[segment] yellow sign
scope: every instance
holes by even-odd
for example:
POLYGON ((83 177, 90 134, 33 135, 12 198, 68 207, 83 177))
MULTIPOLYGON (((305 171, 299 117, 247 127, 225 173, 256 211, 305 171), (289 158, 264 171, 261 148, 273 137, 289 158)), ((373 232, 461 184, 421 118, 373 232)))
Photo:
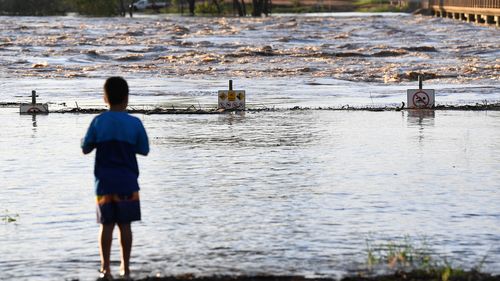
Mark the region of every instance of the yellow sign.
POLYGON ((234 90, 230 91, 226 90, 220 90, 218 93, 218 108, 221 109, 244 110, 245 110, 245 97, 246 99, 245 91, 239 90, 234 90))

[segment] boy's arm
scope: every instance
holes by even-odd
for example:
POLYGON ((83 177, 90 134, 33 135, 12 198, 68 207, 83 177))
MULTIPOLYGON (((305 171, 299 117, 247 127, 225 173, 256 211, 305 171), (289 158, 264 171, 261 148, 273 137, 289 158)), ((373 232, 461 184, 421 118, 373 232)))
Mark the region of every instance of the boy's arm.
POLYGON ((141 122, 140 126, 137 143, 136 146, 136 153, 139 154, 146 156, 149 152, 149 142, 147 134, 144 127, 143 126, 141 122))
MULTIPOLYGON (((95 147, 95 145, 93 144, 89 144, 91 145, 82 145, 82 150, 83 154, 88 154, 93 151, 93 150, 95 147)), ((83 138, 82 141, 84 141, 83 138)))
POLYGON ((95 145, 96 141, 96 134, 94 124, 94 122, 92 122, 89 127, 85 136, 81 141, 81 146, 83 154, 87 154, 93 151, 93 149, 97 146, 95 145))

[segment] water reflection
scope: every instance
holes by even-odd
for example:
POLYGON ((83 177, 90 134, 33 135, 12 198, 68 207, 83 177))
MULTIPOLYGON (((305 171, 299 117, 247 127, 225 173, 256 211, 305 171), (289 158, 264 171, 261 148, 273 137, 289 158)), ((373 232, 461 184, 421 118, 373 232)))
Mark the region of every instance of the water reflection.
POLYGON ((415 126, 421 127, 428 126, 434 126, 435 111, 433 110, 423 109, 413 110, 409 109, 411 110, 407 110, 408 115, 407 119, 409 128, 410 127, 415 126))
POLYGON ((430 109, 410 109, 406 112, 408 113, 407 118, 408 127, 417 127, 419 132, 418 135, 418 140, 421 145, 425 137, 425 133, 424 132, 426 127, 434 127, 435 111, 430 109))
POLYGON ((236 123, 243 122, 245 118, 245 111, 240 111, 238 112, 231 112, 227 114, 223 114, 219 115, 219 117, 218 121, 222 124, 232 125, 236 123))
POLYGON ((37 123, 36 114, 32 114, 32 124, 33 128, 36 128, 37 127, 37 123))

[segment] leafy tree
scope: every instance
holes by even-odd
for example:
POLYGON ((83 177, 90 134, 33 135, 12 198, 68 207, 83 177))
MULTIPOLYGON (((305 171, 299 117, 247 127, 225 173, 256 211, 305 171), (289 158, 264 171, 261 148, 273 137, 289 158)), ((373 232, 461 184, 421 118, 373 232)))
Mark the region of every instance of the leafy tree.
POLYGON ((118 15, 123 12, 119 8, 120 4, 118 0, 73 0, 71 1, 76 12, 83 15, 100 16, 113 16, 118 15))
POLYGON ((257 17, 261 17, 263 13, 267 16, 270 12, 270 8, 271 4, 269 0, 252 0, 253 7, 252 16, 257 17))
POLYGON ((0 0, 0 13, 4 14, 13 15, 38 16, 54 15, 63 14, 66 12, 65 0, 0 0))
POLYGON ((82 15, 99 16, 114 16, 120 14, 124 15, 125 11, 125 0, 0 0, 0 14, 27 16, 38 16, 57 15, 64 14, 68 12, 77 12, 82 15))

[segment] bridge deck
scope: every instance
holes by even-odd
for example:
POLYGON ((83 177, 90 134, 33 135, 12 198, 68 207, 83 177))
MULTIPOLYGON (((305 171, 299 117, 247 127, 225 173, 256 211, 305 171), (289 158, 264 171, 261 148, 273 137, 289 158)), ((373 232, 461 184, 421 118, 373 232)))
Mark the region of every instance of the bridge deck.
POLYGON ((462 20, 469 22, 475 22, 481 24, 494 24, 498 27, 500 27, 500 0, 437 0, 439 1, 430 0, 428 7, 434 14, 436 16, 452 18, 462 20))

